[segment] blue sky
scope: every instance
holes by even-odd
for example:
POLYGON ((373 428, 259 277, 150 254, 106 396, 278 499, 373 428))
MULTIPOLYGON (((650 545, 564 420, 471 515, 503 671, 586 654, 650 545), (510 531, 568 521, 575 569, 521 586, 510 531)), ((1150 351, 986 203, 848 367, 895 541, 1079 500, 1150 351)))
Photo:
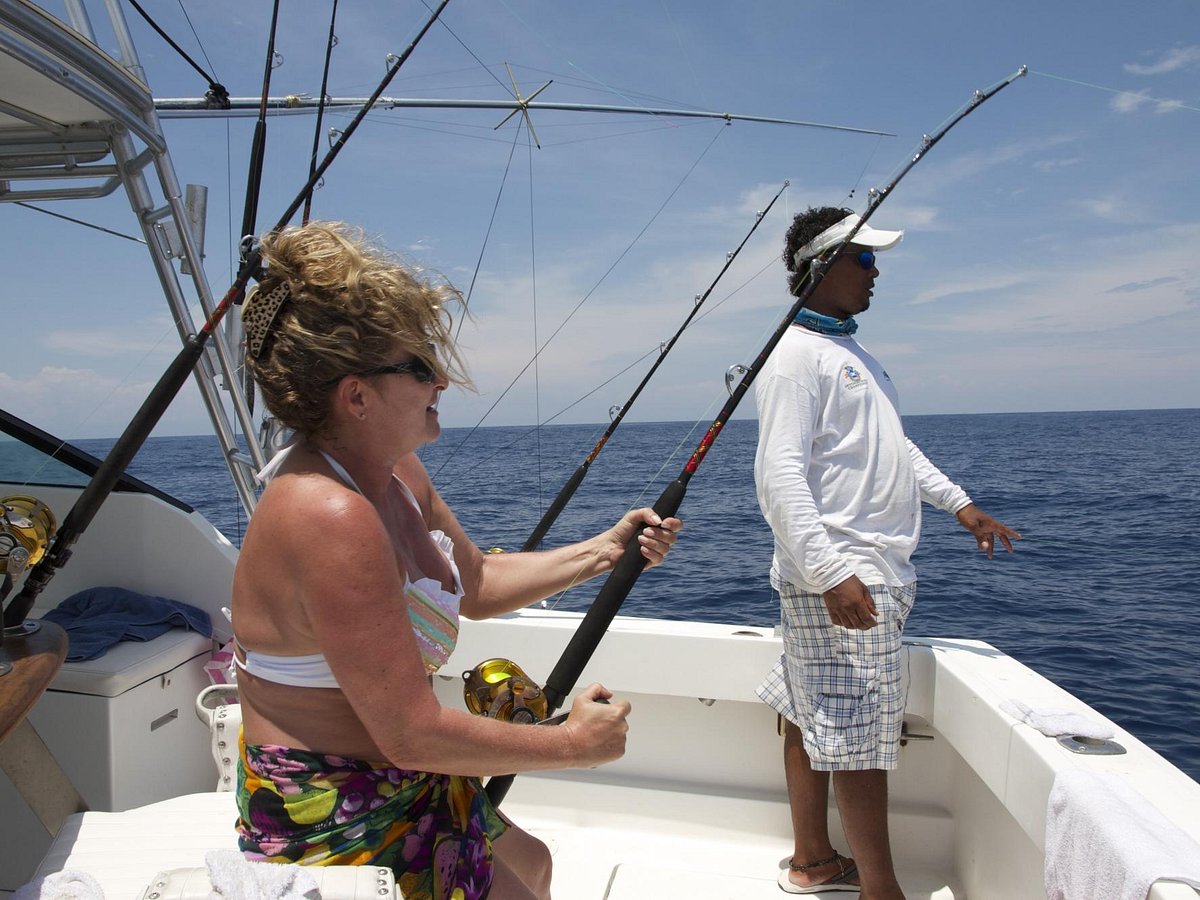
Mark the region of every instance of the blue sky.
MULTIPOLYGON (((862 319, 859 337, 886 365, 910 414, 1198 406, 1200 395, 1200 20, 1193 0, 1163 0, 1149 13, 1119 2, 756 2, 452 0, 443 17, 453 31, 435 26, 386 93, 399 97, 504 97, 508 62, 526 96, 553 79, 542 100, 698 108, 895 131, 887 138, 771 125, 537 112, 534 122, 542 149, 496 111, 401 110, 373 113, 349 142, 315 197, 315 216, 350 221, 473 294, 461 338, 479 393, 448 392, 441 405, 443 425, 497 424, 602 421, 629 393, 785 179, 791 183, 630 414, 632 420, 709 420, 723 401, 725 368, 752 360, 788 305, 779 254, 788 219, 807 205, 865 205, 868 188, 884 185, 920 141, 979 90, 1028 65, 1031 71, 961 123, 917 166, 875 216, 875 224, 906 229, 905 242, 881 258, 873 308, 862 319), (537 362, 506 392, 531 355, 562 325, 537 362)), ((0 213, 6 248, 5 352, 0 362, 0 405, 66 437, 117 435, 176 351, 177 341, 143 247, 4 203, 0 213)), ((206 271, 218 296, 229 284, 253 119, 166 121, 178 178, 210 187, 206 271)), ((260 90, 270 4, 240 0, 185 1, 154 6, 160 24, 238 97, 260 90)), ((342 0, 330 86, 332 95, 367 96, 429 13, 419 2, 342 0)), ((328 3, 285 2, 271 93, 319 93, 328 3)), ((307 116, 270 119, 259 226, 272 224, 304 181, 314 122, 307 116)), ((139 21, 131 18, 147 77, 159 97, 200 96, 207 84, 139 21)), ((128 208, 115 200, 43 206, 127 233, 137 232, 128 208)), ((190 383, 155 433, 190 434, 207 430, 198 395, 190 383)))

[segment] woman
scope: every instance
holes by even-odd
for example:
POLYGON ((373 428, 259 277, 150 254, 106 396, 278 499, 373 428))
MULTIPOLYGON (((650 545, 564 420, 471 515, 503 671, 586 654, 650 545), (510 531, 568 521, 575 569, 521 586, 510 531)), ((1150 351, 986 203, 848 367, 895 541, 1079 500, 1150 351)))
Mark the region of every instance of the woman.
POLYGON ((629 705, 594 684, 577 695, 565 725, 532 729, 441 707, 432 692, 431 675, 453 650, 460 614, 476 620, 515 610, 613 568, 637 528, 648 566, 661 563, 682 524, 640 509, 588 541, 547 552, 485 556, 470 542, 413 451, 439 436, 437 404, 449 382, 467 383, 448 331, 452 290, 419 280, 344 225, 316 223, 270 235, 262 242, 267 274, 243 306, 249 365, 269 409, 298 436, 263 472, 268 481, 244 540, 233 584, 233 614, 243 725, 238 801, 240 846, 250 858, 316 864, 390 865, 406 898, 548 898, 551 862, 546 847, 503 817, 487 800, 478 776, 543 769, 597 766, 623 755, 629 705))

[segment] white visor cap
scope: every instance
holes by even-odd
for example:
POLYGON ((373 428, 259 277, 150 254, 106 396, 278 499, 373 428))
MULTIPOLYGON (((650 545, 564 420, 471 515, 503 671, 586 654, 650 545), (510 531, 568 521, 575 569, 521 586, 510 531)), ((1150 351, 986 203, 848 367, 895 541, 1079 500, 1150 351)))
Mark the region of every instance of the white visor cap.
MULTIPOLYGON (((862 218, 856 214, 850 214, 839 222, 822 232, 810 242, 797 250, 792 259, 797 267, 806 261, 815 258, 827 250, 841 243, 860 222, 862 218)), ((854 235, 852 243, 881 251, 890 249, 902 240, 904 232, 875 229, 868 224, 861 227, 854 235)))

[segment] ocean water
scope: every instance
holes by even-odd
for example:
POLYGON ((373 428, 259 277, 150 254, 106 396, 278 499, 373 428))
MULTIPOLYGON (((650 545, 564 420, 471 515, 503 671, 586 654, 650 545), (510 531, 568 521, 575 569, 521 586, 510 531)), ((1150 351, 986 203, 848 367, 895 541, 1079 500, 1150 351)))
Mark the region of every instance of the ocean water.
MULTIPOLYGON (((905 425, 912 439, 983 508, 1024 535, 1015 552, 987 560, 954 518, 926 506, 921 544, 915 559, 920 579, 917 603, 906 630, 908 636, 964 637, 987 641, 1063 686, 1134 733, 1194 778, 1200 779, 1200 553, 1200 410, 908 416, 905 425)), ((729 422, 690 484, 681 511, 685 534, 663 567, 642 574, 621 612, 685 620, 773 626, 779 616, 767 579, 773 545, 753 495, 755 420, 729 422)), ((603 425, 446 429, 440 441, 422 451, 426 466, 468 532, 480 547, 518 550, 560 488, 600 438, 603 425)), ((595 534, 633 505, 650 505, 681 469, 707 427, 681 423, 624 423, 606 446, 544 545, 553 546, 595 534)), ((192 504, 237 544, 245 525, 213 437, 151 438, 131 467, 132 474, 192 504)), ((562 609, 585 610, 603 581, 596 579, 548 602, 562 609)), ((81 447, 102 456, 112 441, 83 441, 81 447)))

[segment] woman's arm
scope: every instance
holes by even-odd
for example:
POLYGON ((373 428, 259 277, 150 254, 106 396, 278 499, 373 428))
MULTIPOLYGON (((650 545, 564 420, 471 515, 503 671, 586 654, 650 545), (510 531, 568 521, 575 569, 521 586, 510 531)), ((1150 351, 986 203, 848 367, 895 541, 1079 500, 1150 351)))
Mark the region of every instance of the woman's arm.
POLYGON ((620 559, 629 540, 641 529, 639 540, 649 568, 661 564, 682 527, 682 522, 674 517, 662 520, 649 508, 630 511, 610 529, 584 541, 552 550, 522 553, 484 554, 471 541, 448 506, 437 492, 419 459, 412 453, 397 464, 396 472, 417 497, 431 529, 440 529, 453 539, 455 560, 466 592, 462 602, 462 614, 472 619, 483 619, 524 607, 611 570, 620 559))
POLYGON ((287 553, 303 586, 302 605, 318 647, 325 656, 346 699, 374 742, 393 765, 401 768, 457 774, 482 775, 555 768, 595 766, 623 755, 628 702, 596 703, 611 696, 597 685, 578 696, 567 723, 557 728, 532 728, 476 717, 440 706, 432 691, 408 615, 403 568, 391 539, 371 504, 362 496, 341 494, 335 503, 314 511, 313 503, 297 503, 286 535, 287 553))

